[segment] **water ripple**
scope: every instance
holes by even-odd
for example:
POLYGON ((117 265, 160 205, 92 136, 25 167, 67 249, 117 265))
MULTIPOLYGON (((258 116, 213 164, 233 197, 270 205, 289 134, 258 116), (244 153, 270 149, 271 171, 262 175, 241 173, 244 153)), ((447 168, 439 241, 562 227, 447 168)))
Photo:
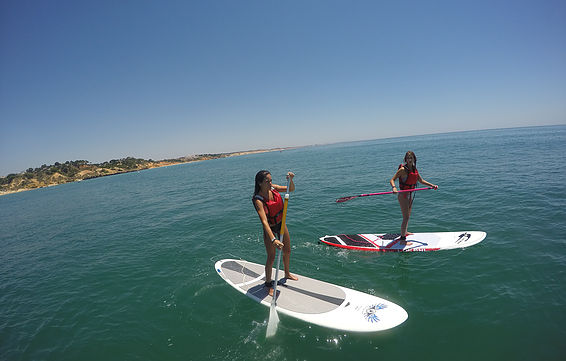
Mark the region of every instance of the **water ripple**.
POLYGON ((548 154, 561 154, 566 138, 566 126, 434 135, 340 144, 214 160, 104 178, 0 197, 0 305, 0 354, 2 359, 89 360, 105 359, 230 360, 270 359, 283 360, 360 358, 415 359, 425 354, 446 360, 461 356, 464 349, 469 359, 561 359, 566 283, 566 199, 560 181, 566 174, 548 154), (275 181, 283 185, 285 171, 294 170, 298 189, 290 197, 288 223, 292 238, 292 271, 392 300, 408 311, 410 319, 395 329, 370 335, 347 333, 316 327, 283 315, 276 338, 265 339, 268 310, 233 290, 214 272, 214 262, 224 258, 242 258, 262 264, 266 256, 259 222, 250 200, 255 172, 263 168, 270 169, 275 181), (440 185, 441 189, 416 195, 410 227, 414 231, 485 230, 489 237, 470 249, 410 254, 387 254, 342 250, 320 244, 317 239, 325 234, 397 232, 400 226, 400 210, 395 197, 366 197, 339 204, 333 201, 340 196, 384 189, 403 153, 411 147, 419 156, 419 167, 425 178, 440 185), (522 340, 524 347, 516 348, 516 340, 522 340))

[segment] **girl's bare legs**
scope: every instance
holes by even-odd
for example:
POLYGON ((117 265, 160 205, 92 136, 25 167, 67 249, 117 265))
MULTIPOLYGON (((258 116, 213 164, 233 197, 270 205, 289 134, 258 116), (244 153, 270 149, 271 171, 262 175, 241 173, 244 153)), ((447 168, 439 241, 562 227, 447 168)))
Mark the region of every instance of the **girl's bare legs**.
POLYGON ((265 266, 265 277, 266 283, 270 282, 271 281, 272 273, 272 269, 275 258, 276 252, 276 248, 268 237, 264 232, 264 242, 266 250, 267 256, 267 258, 265 266))
MULTIPOLYGON (((264 242, 267 254, 267 258, 265 268, 265 277, 266 283, 271 282, 272 278, 272 270, 276 255, 276 248, 266 234, 264 232, 264 242)), ((283 250, 283 259, 285 274, 285 278, 293 280, 298 280, 298 278, 290 273, 290 256, 291 250, 290 243, 290 239, 289 232, 286 226, 283 242, 284 243, 283 250)), ((273 289, 272 286, 269 290, 269 295, 273 297, 273 289)))
POLYGON ((412 205, 411 198, 408 194, 400 193, 398 196, 398 200, 401 208, 403 219, 401 227, 401 235, 402 237, 406 237, 408 233, 407 231, 408 225, 409 220, 412 208, 412 205))
POLYGON ((285 225, 285 230, 283 242, 284 243, 283 250, 283 258, 285 273, 285 278, 293 280, 298 280, 298 278, 290 273, 290 252, 291 254, 290 236, 287 228, 285 225))

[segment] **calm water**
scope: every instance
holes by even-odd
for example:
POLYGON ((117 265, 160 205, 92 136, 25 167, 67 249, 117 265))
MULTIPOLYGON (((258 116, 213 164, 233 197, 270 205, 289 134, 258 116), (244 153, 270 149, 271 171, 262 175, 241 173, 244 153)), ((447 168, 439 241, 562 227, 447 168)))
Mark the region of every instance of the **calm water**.
POLYGON ((564 193, 566 126, 556 126, 442 134, 320 146, 193 163, 97 179, 0 197, 0 360, 325 360, 364 359, 387 360, 566 360, 566 197, 564 193), (293 242, 292 271, 387 298, 406 309, 410 318, 398 328, 371 334, 346 333, 313 326, 282 315, 276 338, 265 340, 268 310, 229 287, 214 271, 214 261, 230 257, 264 263, 265 255, 259 221, 250 200, 255 172, 265 168, 271 170, 275 183, 284 184, 285 171, 295 171, 297 189, 290 197, 288 223, 293 242), (409 254, 378 254, 341 250, 318 244, 318 236, 349 232, 398 232, 402 216, 395 196, 365 197, 338 204, 333 200, 346 195, 389 190, 388 182, 408 148, 416 152, 421 175, 441 189, 417 193, 409 229, 414 232, 482 230, 489 234, 483 242, 469 249, 409 254))

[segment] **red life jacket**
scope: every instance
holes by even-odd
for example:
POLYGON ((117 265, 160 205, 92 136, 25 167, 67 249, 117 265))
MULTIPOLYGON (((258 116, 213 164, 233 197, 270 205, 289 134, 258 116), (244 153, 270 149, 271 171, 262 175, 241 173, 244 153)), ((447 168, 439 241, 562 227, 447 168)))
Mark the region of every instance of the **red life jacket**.
POLYGON ((257 194, 253 196, 252 201, 256 199, 260 200, 263 203, 265 212, 270 226, 275 225, 281 222, 282 220, 283 205, 283 201, 281 196, 275 189, 271 189, 273 196, 273 201, 265 200, 261 195, 257 194))
POLYGON ((408 174, 405 181, 403 181, 401 177, 399 177, 399 181, 400 189, 403 190, 412 189, 416 188, 419 176, 418 170, 415 168, 411 173, 406 165, 401 164, 398 169, 404 167, 408 173, 408 174))

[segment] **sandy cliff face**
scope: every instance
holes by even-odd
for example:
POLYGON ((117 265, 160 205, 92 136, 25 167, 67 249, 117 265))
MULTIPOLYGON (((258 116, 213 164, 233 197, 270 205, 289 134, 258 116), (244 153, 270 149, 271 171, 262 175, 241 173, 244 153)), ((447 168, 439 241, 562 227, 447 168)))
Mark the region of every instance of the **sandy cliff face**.
POLYGON ((146 169, 154 167, 154 164, 149 163, 145 166, 141 165, 133 169, 107 168, 103 168, 93 165, 82 166, 80 171, 73 175, 65 175, 58 172, 50 174, 40 173, 32 175, 28 173, 19 174, 14 177, 12 181, 7 184, 0 185, 0 195, 56 185, 88 179, 128 172, 146 169))
POLYGON ((100 164, 90 164, 86 161, 81 161, 67 162, 64 164, 57 163, 52 166, 43 166, 34 170, 32 169, 22 173, 5 177, 0 177, 0 195, 56 185, 89 179, 117 174, 138 171, 147 169, 205 160, 265 152, 288 149, 290 148, 278 148, 266 150, 257 150, 229 153, 193 155, 176 159, 157 161, 129 158, 107 162, 100 164))
MULTIPOLYGON (((126 169, 118 167, 101 167, 96 164, 93 165, 89 164, 80 166, 78 171, 72 175, 67 175, 56 172, 51 174, 47 172, 43 172, 39 171, 34 173, 27 172, 16 175, 10 182, 0 185, 0 195, 18 192, 83 180, 142 170, 183 163, 188 161, 173 161, 156 161, 158 162, 145 161, 133 167, 126 169)), ((208 156, 206 159, 210 159, 208 156)))

